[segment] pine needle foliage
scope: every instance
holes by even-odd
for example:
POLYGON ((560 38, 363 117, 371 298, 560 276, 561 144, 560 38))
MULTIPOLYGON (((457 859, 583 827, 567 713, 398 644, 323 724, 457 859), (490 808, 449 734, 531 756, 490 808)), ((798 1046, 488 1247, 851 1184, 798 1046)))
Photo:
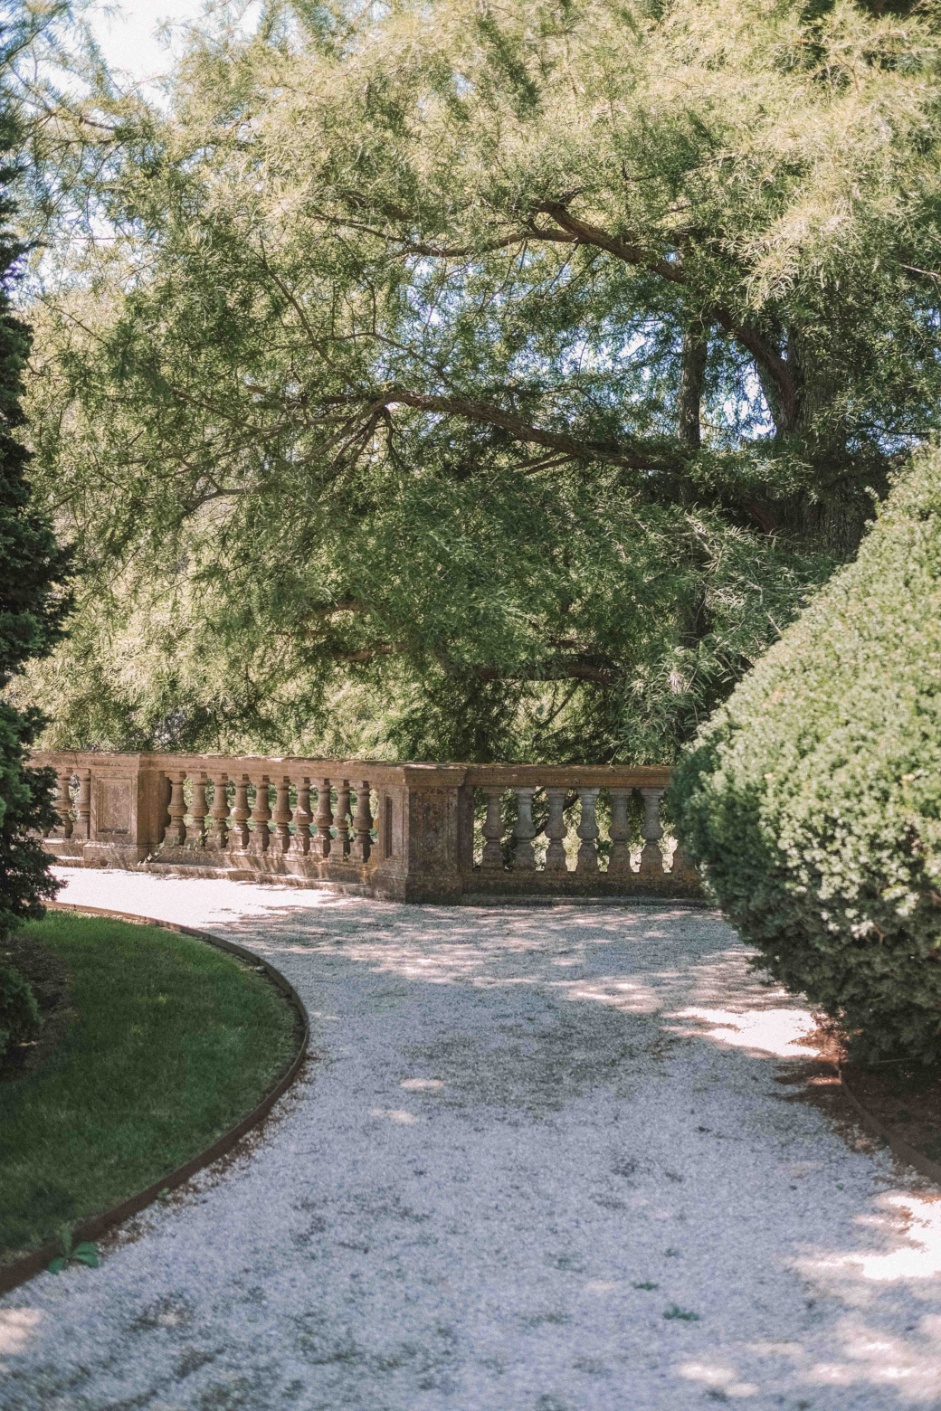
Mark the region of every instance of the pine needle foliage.
MULTIPOLYGON (((9 188, 17 177, 18 129, 9 104, 0 92, 0 691, 31 660, 49 651, 61 635, 61 624, 67 605, 60 590, 66 571, 66 555, 57 545, 47 518, 32 502, 30 484, 26 474, 29 455, 23 443, 22 379, 29 348, 29 329, 12 311, 11 294, 25 250, 9 228, 14 209, 9 188)), ((38 834, 56 823, 50 796, 51 779, 48 772, 25 769, 26 755, 44 722, 36 709, 19 710, 0 697, 0 942, 20 918, 42 916, 41 900, 56 890, 38 834)), ((9 1017, 27 1001, 17 998, 17 976, 5 968, 0 980, 0 1030, 19 1030, 9 1017)))
POLYGON ((52 178, 35 198, 54 250, 42 266, 31 403, 38 481, 87 574, 70 641, 29 682, 56 708, 51 743, 302 750, 410 756, 669 761, 839 562, 851 556, 894 467, 938 428, 941 385, 938 228, 941 37, 935 8, 778 0, 511 0, 399 0, 383 7, 270 3, 250 34, 231 5, 194 28, 161 104, 122 91, 100 72, 88 97, 36 129, 52 178))

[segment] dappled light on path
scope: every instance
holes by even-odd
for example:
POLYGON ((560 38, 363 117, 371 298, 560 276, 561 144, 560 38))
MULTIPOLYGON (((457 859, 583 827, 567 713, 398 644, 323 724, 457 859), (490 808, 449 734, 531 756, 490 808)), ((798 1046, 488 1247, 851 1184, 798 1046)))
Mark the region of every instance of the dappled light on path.
MULTIPOLYGON (((864 1397, 873 1394, 872 1404, 879 1405, 874 1396, 877 1388, 898 1398, 895 1404, 936 1408, 941 1402, 941 1318, 934 1316, 918 1320, 905 1329, 905 1335, 887 1336, 882 1329, 860 1319, 847 1319, 838 1326, 834 1340, 834 1357, 811 1366, 807 1375, 808 1385, 820 1388, 862 1389, 864 1397)), ((825 1407, 835 1402, 828 1397, 822 1403, 825 1407)))
POLYGON ((4 1309, 0 1308, 0 1360, 7 1354, 18 1353, 24 1350, 28 1344, 31 1333, 37 1328, 42 1318, 42 1314, 39 1310, 27 1307, 4 1309))
POLYGON ((689 1037, 704 1037, 718 1044, 741 1049, 750 1054, 799 1059, 808 1057, 808 1040, 817 1026, 808 1011, 789 1007, 761 1009, 742 1012, 701 1007, 688 1007, 671 1014, 670 1019, 693 1021, 688 1025, 670 1025, 671 1031, 689 1037))
POLYGON ((273 887, 116 874, 71 874, 68 898, 212 928, 270 958, 296 985, 310 1011, 316 1064, 250 1153, 217 1175, 205 1174, 175 1210, 153 1210, 140 1224, 146 1235, 111 1254, 94 1277, 43 1278, 0 1304, 11 1349, 3 1358, 20 1385, 40 1386, 43 1398, 23 1398, 0 1381, 1 1411, 165 1405, 184 1411, 224 1405, 292 1411, 683 1411, 723 1402, 769 1411, 917 1411, 941 1403, 941 1201, 862 1138, 847 1143, 819 1108, 799 1100, 813 1056, 811 1015, 751 970, 748 954, 716 915, 674 907, 417 908, 273 887), (100 1356, 93 1364, 81 1352, 93 1327, 100 1356))
POLYGON ((922 1196, 892 1191, 878 1198, 871 1213, 857 1217, 857 1224, 870 1228, 878 1235, 884 1233, 899 1237, 902 1242, 886 1252, 848 1253, 801 1260, 798 1266, 805 1271, 826 1277, 829 1273, 844 1273, 849 1276, 879 1283, 902 1280, 933 1280, 941 1276, 941 1195, 922 1196))

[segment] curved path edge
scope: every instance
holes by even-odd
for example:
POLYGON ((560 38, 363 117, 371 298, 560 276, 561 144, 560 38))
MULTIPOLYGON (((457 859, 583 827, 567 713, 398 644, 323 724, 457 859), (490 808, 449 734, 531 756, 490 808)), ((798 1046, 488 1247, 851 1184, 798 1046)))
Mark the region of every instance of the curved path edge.
MULTIPOLYGON (((250 1111, 222 1133, 211 1145, 149 1186, 116 1205, 77 1223, 72 1229, 75 1242, 96 1240, 151 1205, 162 1193, 179 1187, 200 1171, 231 1151, 239 1141, 261 1123, 298 1077, 307 1058, 310 1033, 308 1015, 302 1000, 285 976, 261 956, 237 944, 202 930, 136 914, 78 904, 48 902, 45 909, 126 921, 132 924, 148 925, 196 938, 264 970, 268 978, 290 1003, 301 1025, 301 1038, 294 1058, 272 1087, 250 1111)), ((59 1241, 50 1241, 27 1254, 0 1266, 0 1297, 42 1272, 61 1251, 59 1241)))

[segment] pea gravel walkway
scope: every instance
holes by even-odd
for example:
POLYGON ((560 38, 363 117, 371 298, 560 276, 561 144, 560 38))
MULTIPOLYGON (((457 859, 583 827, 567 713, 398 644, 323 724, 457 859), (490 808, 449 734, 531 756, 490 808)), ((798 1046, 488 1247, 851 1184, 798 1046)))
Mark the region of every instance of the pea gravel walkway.
POLYGON ((257 949, 282 969, 307 1001, 318 1058, 249 1153, 198 1179, 181 1199, 142 1217, 97 1270, 41 1277, 0 1301, 0 1406, 5 1411, 236 1411, 684 1411, 717 1403, 807 1411, 941 1406, 941 1196, 840 1130, 797 1082, 807 1015, 751 976, 734 933, 713 914, 669 908, 442 909, 395 906, 274 887, 71 871, 65 898, 205 926, 257 949))

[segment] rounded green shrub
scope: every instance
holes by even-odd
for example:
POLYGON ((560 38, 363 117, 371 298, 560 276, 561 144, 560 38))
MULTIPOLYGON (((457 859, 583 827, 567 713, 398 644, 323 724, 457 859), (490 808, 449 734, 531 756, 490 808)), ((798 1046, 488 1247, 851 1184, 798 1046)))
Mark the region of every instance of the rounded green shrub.
POLYGON ((32 988, 20 972, 12 965, 0 962, 0 1061, 12 1047, 33 1038, 40 1025, 40 1014, 32 988))
POLYGON ((706 726, 678 769, 671 800, 685 841, 723 909, 774 976, 840 1022, 853 1054, 865 1062, 898 1057, 930 1065, 941 1060, 941 451, 924 452, 896 484, 854 562, 838 572, 706 726))

